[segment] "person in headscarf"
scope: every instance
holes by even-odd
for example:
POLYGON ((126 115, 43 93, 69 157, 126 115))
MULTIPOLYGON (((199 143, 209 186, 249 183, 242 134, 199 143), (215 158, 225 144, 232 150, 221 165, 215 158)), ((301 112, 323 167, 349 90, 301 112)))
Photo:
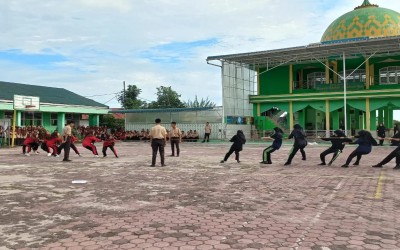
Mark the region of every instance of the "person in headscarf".
MULTIPOLYGON (((396 170, 400 170, 400 144, 397 144, 397 145, 396 149, 395 149, 380 162, 377 164, 372 166, 372 167, 377 168, 381 168, 386 164, 390 162, 393 158, 396 158, 396 166, 393 168, 396 170)), ((399 138, 393 138, 392 136, 391 140, 399 142, 400 140, 399 138)), ((378 138, 381 139, 383 138, 378 138)))
POLYGON ((302 156, 302 160, 306 161, 306 154, 304 150, 304 149, 307 145, 306 135, 302 127, 298 124, 295 124, 293 130, 289 136, 288 139, 290 139, 294 138, 294 144, 288 159, 286 163, 284 165, 286 166, 291 164, 292 160, 298 151, 300 150, 302 156))
MULTIPOLYGON (((359 145, 349 156, 345 164, 340 167, 346 168, 348 167, 354 157, 357 157, 356 162, 352 165, 358 166, 363 155, 365 155, 369 154, 372 150, 372 146, 376 146, 378 145, 377 141, 373 138, 370 132, 363 130, 362 130, 358 132, 358 138, 355 142, 349 143, 350 144, 357 144, 359 145)), ((348 143, 345 142, 345 144, 348 144, 348 143)))
POLYGON ((242 130, 238 130, 236 135, 235 135, 231 138, 230 142, 234 142, 233 143, 230 149, 221 162, 222 163, 226 162, 232 153, 235 153, 235 160, 239 163, 240 163, 239 154, 239 152, 243 150, 243 146, 246 142, 246 139, 244 134, 242 130))
POLYGON ((272 164, 271 158, 271 154, 277 150, 278 150, 281 148, 283 136, 283 132, 279 127, 275 127, 274 130, 274 134, 273 134, 269 137, 265 137, 262 139, 269 140, 273 140, 273 141, 272 145, 266 148, 263 152, 263 158, 262 162, 259 163, 264 164, 272 164))
POLYGON ((326 141, 330 141, 332 144, 332 146, 320 154, 321 163, 319 165, 323 166, 326 165, 325 158, 327 155, 333 153, 333 156, 331 160, 328 164, 330 166, 338 157, 342 152, 345 146, 344 142, 352 142, 352 140, 346 136, 344 132, 341 130, 335 130, 333 136, 329 138, 322 138, 322 140, 326 141))

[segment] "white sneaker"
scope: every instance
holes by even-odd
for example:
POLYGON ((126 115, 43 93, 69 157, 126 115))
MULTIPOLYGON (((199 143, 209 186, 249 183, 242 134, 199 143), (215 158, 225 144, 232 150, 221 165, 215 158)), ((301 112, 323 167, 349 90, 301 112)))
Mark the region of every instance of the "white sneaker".
POLYGON ((25 153, 25 156, 30 156, 30 154, 29 153, 25 153))
POLYGON ((60 155, 56 155, 55 157, 60 157, 60 155))
POLYGON ((34 154, 39 154, 39 152, 38 151, 34 151, 34 154))
POLYGON ((48 153, 47 156, 49 157, 53 154, 50 153, 48 153))
POLYGON ((100 157, 98 156, 100 155, 95 155, 96 158, 100 157))
POLYGON ((80 154, 77 155, 80 157, 82 157, 82 155, 80 154))

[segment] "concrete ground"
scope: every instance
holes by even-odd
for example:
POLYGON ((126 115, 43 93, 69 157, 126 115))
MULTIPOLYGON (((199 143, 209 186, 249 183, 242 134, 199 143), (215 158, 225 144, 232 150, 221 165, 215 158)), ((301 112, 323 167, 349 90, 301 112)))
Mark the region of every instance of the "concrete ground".
MULTIPOLYGON (((149 168, 151 150, 148 143, 120 143, 116 146, 121 158, 94 158, 87 149, 78 148, 84 153, 81 158, 72 153, 72 163, 63 163, 60 158, 47 157, 43 151, 38 155, 27 157, 20 154, 20 148, 0 150, 0 249, 225 249, 311 249, 315 250, 354 249, 400 249, 400 194, 400 171, 393 170, 394 162, 382 169, 374 169, 370 167, 394 148, 388 147, 375 147, 373 153, 363 158, 360 166, 344 169, 340 167, 354 147, 348 147, 331 168, 318 166, 320 153, 327 146, 310 146, 306 147, 307 161, 302 161, 300 155, 296 156, 291 167, 283 166, 290 148, 287 144, 273 155, 273 165, 260 166, 259 161, 265 144, 246 144, 241 156, 242 164, 234 162, 233 157, 225 164, 218 163, 231 145, 222 143, 202 144, 183 144, 180 158, 167 158, 167 167, 149 168), (73 184, 72 180, 86 180, 87 184, 73 184)), ((170 146, 165 149, 170 155, 170 146)))

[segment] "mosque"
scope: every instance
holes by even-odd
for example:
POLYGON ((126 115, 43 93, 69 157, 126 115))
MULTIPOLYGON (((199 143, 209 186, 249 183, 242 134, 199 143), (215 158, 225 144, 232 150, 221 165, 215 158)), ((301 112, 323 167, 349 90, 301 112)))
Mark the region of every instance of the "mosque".
POLYGON ((209 64, 221 67, 222 72, 224 123, 235 123, 238 119, 252 121, 256 130, 269 130, 278 125, 287 130, 297 123, 301 125, 307 130, 322 133, 338 129, 354 132, 363 129, 375 131, 378 123, 384 123, 387 128, 393 128, 393 111, 400 109, 400 12, 380 7, 365 0, 360 6, 336 19, 323 34, 320 42, 302 46, 273 50, 216 56, 211 56, 206 59, 209 64))

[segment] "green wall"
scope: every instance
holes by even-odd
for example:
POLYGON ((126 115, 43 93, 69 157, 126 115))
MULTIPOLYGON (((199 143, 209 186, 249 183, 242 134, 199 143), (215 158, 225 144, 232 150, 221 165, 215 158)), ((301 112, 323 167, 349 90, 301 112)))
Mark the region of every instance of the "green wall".
MULTIPOLYGON (((270 95, 289 94, 289 85, 290 77, 289 66, 283 66, 271 70, 260 75, 260 95, 270 95)), ((263 68, 265 69, 260 69, 260 72, 263 72, 267 69, 263 68)))

